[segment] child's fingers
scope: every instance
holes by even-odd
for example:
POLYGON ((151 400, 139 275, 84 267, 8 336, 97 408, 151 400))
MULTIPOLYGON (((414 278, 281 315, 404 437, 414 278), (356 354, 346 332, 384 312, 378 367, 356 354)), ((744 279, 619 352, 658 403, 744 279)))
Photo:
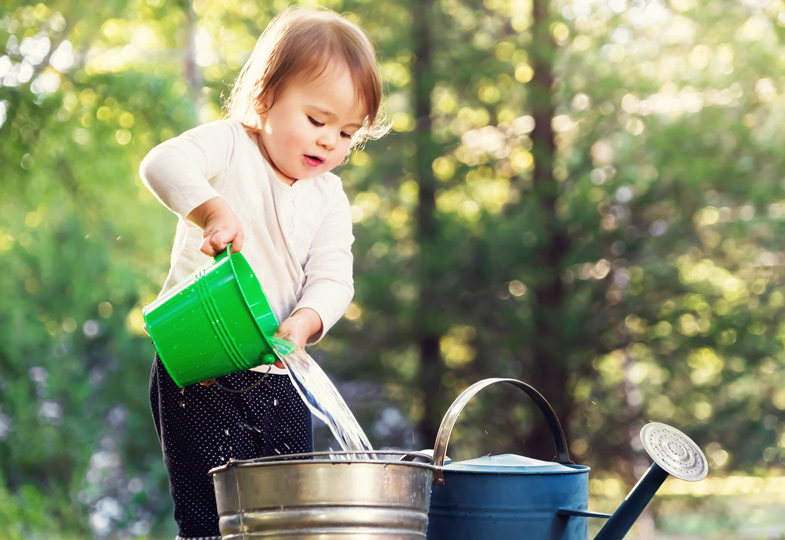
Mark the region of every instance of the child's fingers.
POLYGON ((202 243, 199 249, 204 253, 213 257, 224 251, 229 243, 233 243, 231 251, 234 253, 241 251, 244 235, 240 232, 231 233, 231 231, 223 230, 217 230, 215 231, 205 231, 205 235, 202 243))
POLYGON ((217 254, 212 247, 211 242, 211 237, 204 237, 202 242, 200 246, 200 251, 206 255, 213 257, 215 257, 217 254))
POLYGON ((220 245, 216 246, 214 243, 213 236, 205 236, 200 246, 200 251, 205 254, 209 256, 214 257, 224 250, 216 248, 220 248, 220 245))
POLYGON ((212 209, 203 219, 203 240, 199 250, 207 255, 214 257, 226 250, 227 244, 232 243, 232 252, 236 253, 242 249, 244 238, 244 231, 242 223, 226 202, 219 198, 209 200, 214 202, 212 209))
POLYGON ((226 248, 228 241, 223 241, 218 234, 212 234, 214 235, 205 236, 199 250, 209 256, 214 257, 223 252, 226 248))
POLYGON ((291 318, 287 319, 279 326, 274 335, 289 342, 299 349, 304 349, 305 345, 305 340, 299 335, 302 333, 292 321, 291 318))
POLYGON ((232 242, 233 236, 224 231, 219 231, 211 236, 210 244, 212 248, 217 254, 223 252, 226 248, 229 242, 232 242))
POLYGON ((244 232, 242 228, 239 229, 232 240, 231 252, 234 253, 240 252, 243 246, 244 236, 244 232))

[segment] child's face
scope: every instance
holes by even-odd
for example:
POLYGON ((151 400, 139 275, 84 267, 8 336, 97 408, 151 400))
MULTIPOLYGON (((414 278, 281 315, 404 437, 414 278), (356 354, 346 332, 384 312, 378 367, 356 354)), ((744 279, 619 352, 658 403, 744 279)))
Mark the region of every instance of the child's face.
POLYGON ((312 178, 332 169, 342 162, 348 151, 354 134, 362 125, 365 115, 364 109, 357 99, 355 89, 348 71, 345 67, 334 69, 329 68, 315 81, 291 83, 278 94, 272 106, 264 116, 262 134, 262 151, 280 179, 291 186, 296 180, 312 178))

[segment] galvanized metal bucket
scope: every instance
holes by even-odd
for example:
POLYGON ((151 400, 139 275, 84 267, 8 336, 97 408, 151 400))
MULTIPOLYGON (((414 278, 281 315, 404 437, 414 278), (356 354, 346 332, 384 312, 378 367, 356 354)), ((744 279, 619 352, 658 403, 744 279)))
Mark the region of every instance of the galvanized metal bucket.
POLYGON ((343 538, 354 540, 423 540, 425 536, 433 471, 431 458, 425 454, 379 451, 371 454, 356 452, 319 452, 242 461, 231 461, 225 465, 211 470, 214 480, 220 532, 224 540, 284 538, 288 540, 325 540, 343 538))

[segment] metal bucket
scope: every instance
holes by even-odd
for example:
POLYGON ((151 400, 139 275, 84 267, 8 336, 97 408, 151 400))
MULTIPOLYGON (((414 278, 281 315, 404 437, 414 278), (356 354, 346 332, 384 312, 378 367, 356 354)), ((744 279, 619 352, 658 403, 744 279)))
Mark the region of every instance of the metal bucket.
POLYGON ((320 452, 231 462, 211 470, 214 480, 220 532, 224 540, 284 538, 288 540, 324 540, 342 538, 357 540, 421 540, 425 538, 432 477, 434 470, 429 456, 423 454, 379 451, 372 454, 356 452, 320 452), (427 463, 411 461, 424 459, 427 463), (366 459, 370 455, 379 459, 366 459))

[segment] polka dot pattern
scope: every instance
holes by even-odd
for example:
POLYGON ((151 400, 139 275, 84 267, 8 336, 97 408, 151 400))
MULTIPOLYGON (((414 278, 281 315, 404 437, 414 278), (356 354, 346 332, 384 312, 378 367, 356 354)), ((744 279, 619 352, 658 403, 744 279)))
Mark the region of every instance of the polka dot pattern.
MULTIPOLYGON (((150 386, 151 409, 169 478, 170 490, 174 503, 174 516, 179 528, 179 539, 220 538, 213 480, 208 471, 233 459, 241 460, 269 456, 313 452, 312 424, 309 410, 297 393, 287 375, 267 375, 264 381, 246 392, 235 393, 224 390, 215 385, 205 386, 194 384, 181 389, 177 387, 156 355, 151 371, 150 386)), ((218 378, 218 382, 224 387, 235 390, 247 388, 266 375, 252 371, 245 371, 218 378)))

